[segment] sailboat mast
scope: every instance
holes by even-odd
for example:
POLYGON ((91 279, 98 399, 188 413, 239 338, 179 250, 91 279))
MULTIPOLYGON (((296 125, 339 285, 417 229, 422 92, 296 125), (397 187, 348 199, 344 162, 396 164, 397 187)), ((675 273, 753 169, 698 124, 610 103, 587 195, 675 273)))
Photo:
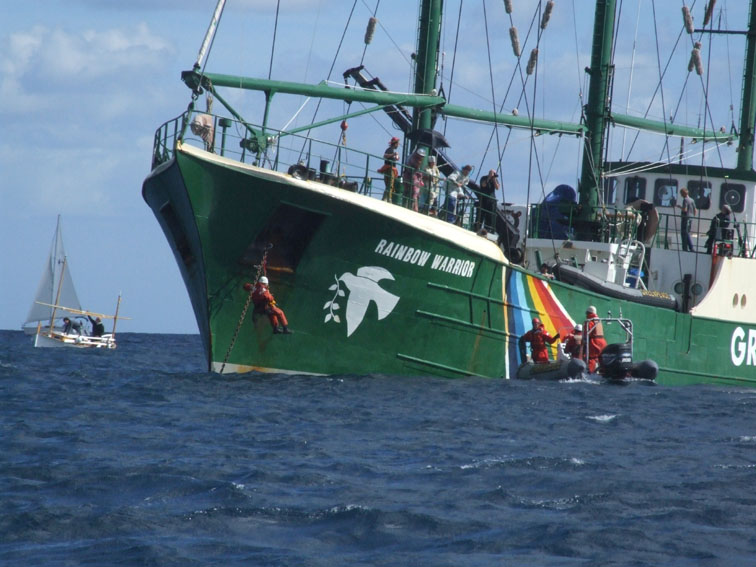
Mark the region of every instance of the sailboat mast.
MULTIPOLYGON (((415 85, 415 94, 432 94, 435 88, 440 34, 443 5, 443 0, 422 0, 418 34, 418 42, 416 56, 415 85)), ((413 121, 414 129, 432 129, 432 113, 430 108, 415 109, 413 121)))
POLYGON ((115 336, 117 323, 121 300, 121 294, 119 293, 118 297, 117 302, 111 334, 114 339, 115 336))
POLYGON ((604 138, 609 109, 608 104, 608 93, 612 70, 612 49, 614 34, 616 0, 596 0, 591 66, 587 72, 590 74, 588 103, 585 108, 585 119, 588 132, 584 149, 579 189, 580 203, 579 219, 586 221, 593 220, 598 206, 598 192, 601 185, 601 176, 603 169, 604 138))
POLYGON ((753 0, 751 0, 749 7, 749 25, 746 37, 746 52, 741 107, 740 142, 738 153, 737 170, 749 173, 753 168, 754 136, 754 128, 756 121, 756 14, 754 7, 753 0))
POLYGON ((49 336, 51 336, 54 328, 54 321, 56 316, 57 308, 59 304, 62 287, 66 269, 67 257, 64 256, 63 261, 59 283, 57 290, 56 295, 54 306, 51 312, 51 316, 49 330, 49 336))

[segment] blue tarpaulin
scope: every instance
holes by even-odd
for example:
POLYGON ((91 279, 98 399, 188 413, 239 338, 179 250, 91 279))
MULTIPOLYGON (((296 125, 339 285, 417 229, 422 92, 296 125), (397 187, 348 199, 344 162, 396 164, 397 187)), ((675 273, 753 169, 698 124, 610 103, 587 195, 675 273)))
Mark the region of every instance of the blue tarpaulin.
POLYGON ((538 228, 538 237, 543 238, 564 239, 568 238, 569 220, 570 220, 568 212, 571 207, 577 204, 577 194, 574 188, 565 184, 558 186, 550 193, 545 198, 539 207, 538 228))

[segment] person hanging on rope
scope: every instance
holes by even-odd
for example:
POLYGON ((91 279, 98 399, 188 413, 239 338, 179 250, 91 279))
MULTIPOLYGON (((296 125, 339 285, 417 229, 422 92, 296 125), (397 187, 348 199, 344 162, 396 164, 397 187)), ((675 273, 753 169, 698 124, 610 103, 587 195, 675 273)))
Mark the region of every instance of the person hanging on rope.
POLYGON ((399 159, 399 155, 397 151, 400 140, 396 137, 392 137, 388 147, 384 153, 384 165, 377 170, 384 175, 385 189, 383 196, 383 201, 393 202, 395 187, 395 181, 398 175, 398 170, 396 166, 399 159))
POLYGON ((269 289, 269 282, 267 276, 261 276, 256 284, 248 283, 244 283, 244 289, 251 293, 252 301, 254 305, 254 313, 267 315, 273 329, 273 334, 290 334, 291 332, 288 326, 288 322, 282 309, 278 307, 274 298, 269 289))

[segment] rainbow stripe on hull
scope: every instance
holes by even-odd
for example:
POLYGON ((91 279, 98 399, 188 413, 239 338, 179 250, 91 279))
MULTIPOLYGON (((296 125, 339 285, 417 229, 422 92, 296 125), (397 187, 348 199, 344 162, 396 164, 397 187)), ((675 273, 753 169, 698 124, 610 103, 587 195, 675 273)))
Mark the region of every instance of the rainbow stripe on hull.
MULTIPOLYGON (((542 322, 547 332, 553 336, 559 332, 563 337, 566 331, 570 330, 575 326, 575 321, 555 295, 548 281, 525 273, 520 271, 511 269, 507 271, 506 282, 506 298, 510 304, 520 306, 520 309, 512 309, 512 315, 507 322, 507 329, 510 337, 520 337, 532 327, 532 317, 538 317, 542 322)), ((516 368, 519 364, 517 344, 515 343, 508 348, 510 368, 516 368)), ((557 351, 557 342, 550 347, 552 358, 556 359, 557 351)))

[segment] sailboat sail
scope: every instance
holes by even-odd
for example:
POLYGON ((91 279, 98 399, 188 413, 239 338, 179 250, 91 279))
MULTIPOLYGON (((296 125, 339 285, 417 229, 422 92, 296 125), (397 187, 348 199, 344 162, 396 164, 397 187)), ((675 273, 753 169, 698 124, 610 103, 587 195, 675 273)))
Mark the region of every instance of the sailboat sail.
MULTIPOLYGON (((81 310, 81 305, 76 292, 73 281, 69 272, 69 263, 65 260, 66 256, 63 242, 60 215, 58 217, 57 226, 48 257, 32 304, 29 313, 23 326, 26 331, 35 332, 37 325, 41 323, 44 327, 49 324, 53 309, 50 305, 60 305, 74 309, 81 310)), ((61 311, 60 317, 64 316, 61 311)))

